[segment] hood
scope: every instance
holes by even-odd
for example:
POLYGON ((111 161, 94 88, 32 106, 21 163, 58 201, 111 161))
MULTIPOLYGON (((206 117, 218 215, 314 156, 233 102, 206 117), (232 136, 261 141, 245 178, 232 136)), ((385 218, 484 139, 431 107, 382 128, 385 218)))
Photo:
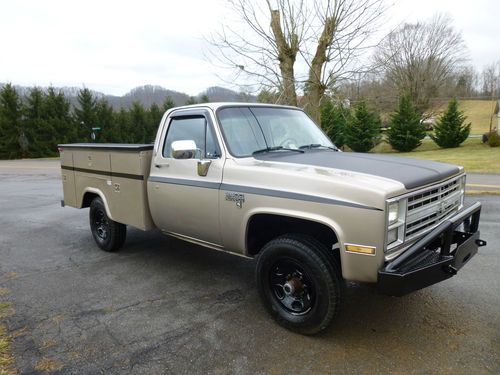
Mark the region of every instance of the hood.
POLYGON ((390 156, 377 154, 354 153, 348 152, 335 152, 327 150, 308 150, 303 153, 293 152, 272 152, 253 156, 256 160, 285 163, 289 163, 337 169, 377 176, 400 182, 409 190, 422 186, 438 182, 449 177, 456 175, 461 171, 459 167, 454 165, 432 161, 390 156))

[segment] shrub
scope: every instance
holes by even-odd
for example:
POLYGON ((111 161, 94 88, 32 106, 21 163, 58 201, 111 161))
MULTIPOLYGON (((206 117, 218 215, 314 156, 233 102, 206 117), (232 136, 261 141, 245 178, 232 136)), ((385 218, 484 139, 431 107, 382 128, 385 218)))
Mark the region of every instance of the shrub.
POLYGON ((491 132, 488 138, 488 143, 490 147, 499 147, 500 145, 500 137, 498 133, 494 132, 491 132))
POLYGON ((426 133, 424 125, 421 123, 421 119, 412 104, 410 97, 408 95, 404 95, 400 98, 399 107, 394 114, 392 114, 390 122, 390 127, 387 132, 387 139, 390 145, 395 149, 402 152, 409 152, 421 145, 421 140, 425 138, 426 133))
POLYGON ((351 121, 346 126, 345 138, 347 146, 356 152, 367 152, 380 142, 381 137, 380 134, 380 119, 378 115, 368 109, 366 103, 363 101, 359 101, 355 107, 354 115, 351 121))
POLYGON ((471 124, 464 124, 466 117, 463 112, 458 110, 458 103, 456 99, 452 99, 449 103, 446 111, 442 114, 434 128, 434 134, 431 135, 432 140, 439 146, 442 148, 452 148, 457 147, 469 137, 471 124))

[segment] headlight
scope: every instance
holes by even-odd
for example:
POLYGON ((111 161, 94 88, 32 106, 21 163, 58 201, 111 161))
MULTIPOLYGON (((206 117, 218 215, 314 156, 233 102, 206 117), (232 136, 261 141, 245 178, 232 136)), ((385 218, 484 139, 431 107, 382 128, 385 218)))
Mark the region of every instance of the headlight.
POLYGON ((399 217, 399 201, 395 201, 395 202, 390 203, 388 207, 388 220, 389 226, 397 222, 399 217))
POLYGON ((386 240, 386 246, 385 251, 387 252, 399 244, 404 243, 405 228, 407 201, 406 199, 398 199, 396 200, 392 200, 387 203, 387 209, 386 213, 387 217, 386 240))

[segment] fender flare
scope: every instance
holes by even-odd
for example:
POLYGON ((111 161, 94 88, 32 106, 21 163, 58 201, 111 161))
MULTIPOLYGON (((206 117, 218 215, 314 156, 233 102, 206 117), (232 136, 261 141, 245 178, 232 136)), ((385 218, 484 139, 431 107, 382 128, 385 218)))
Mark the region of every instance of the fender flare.
POLYGON ((102 200, 104 204, 107 216, 112 220, 114 220, 114 219, 109 208, 109 205, 105 195, 102 191, 96 188, 88 187, 86 187, 83 192, 82 197, 79 208, 82 208, 83 204, 83 196, 84 198, 87 193, 95 194, 99 196, 102 200))

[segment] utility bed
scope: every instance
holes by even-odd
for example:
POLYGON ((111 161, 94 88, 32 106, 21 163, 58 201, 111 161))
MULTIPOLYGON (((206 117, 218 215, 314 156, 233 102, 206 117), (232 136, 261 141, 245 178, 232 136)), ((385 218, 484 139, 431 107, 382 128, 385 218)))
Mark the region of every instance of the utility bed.
POLYGON ((149 176, 153 146, 152 144, 112 144, 78 143, 74 144, 59 144, 64 198, 64 205, 80 208, 88 206, 97 193, 107 204, 109 210, 108 214, 112 220, 146 230, 154 228, 149 209, 147 194, 147 180, 149 176))

